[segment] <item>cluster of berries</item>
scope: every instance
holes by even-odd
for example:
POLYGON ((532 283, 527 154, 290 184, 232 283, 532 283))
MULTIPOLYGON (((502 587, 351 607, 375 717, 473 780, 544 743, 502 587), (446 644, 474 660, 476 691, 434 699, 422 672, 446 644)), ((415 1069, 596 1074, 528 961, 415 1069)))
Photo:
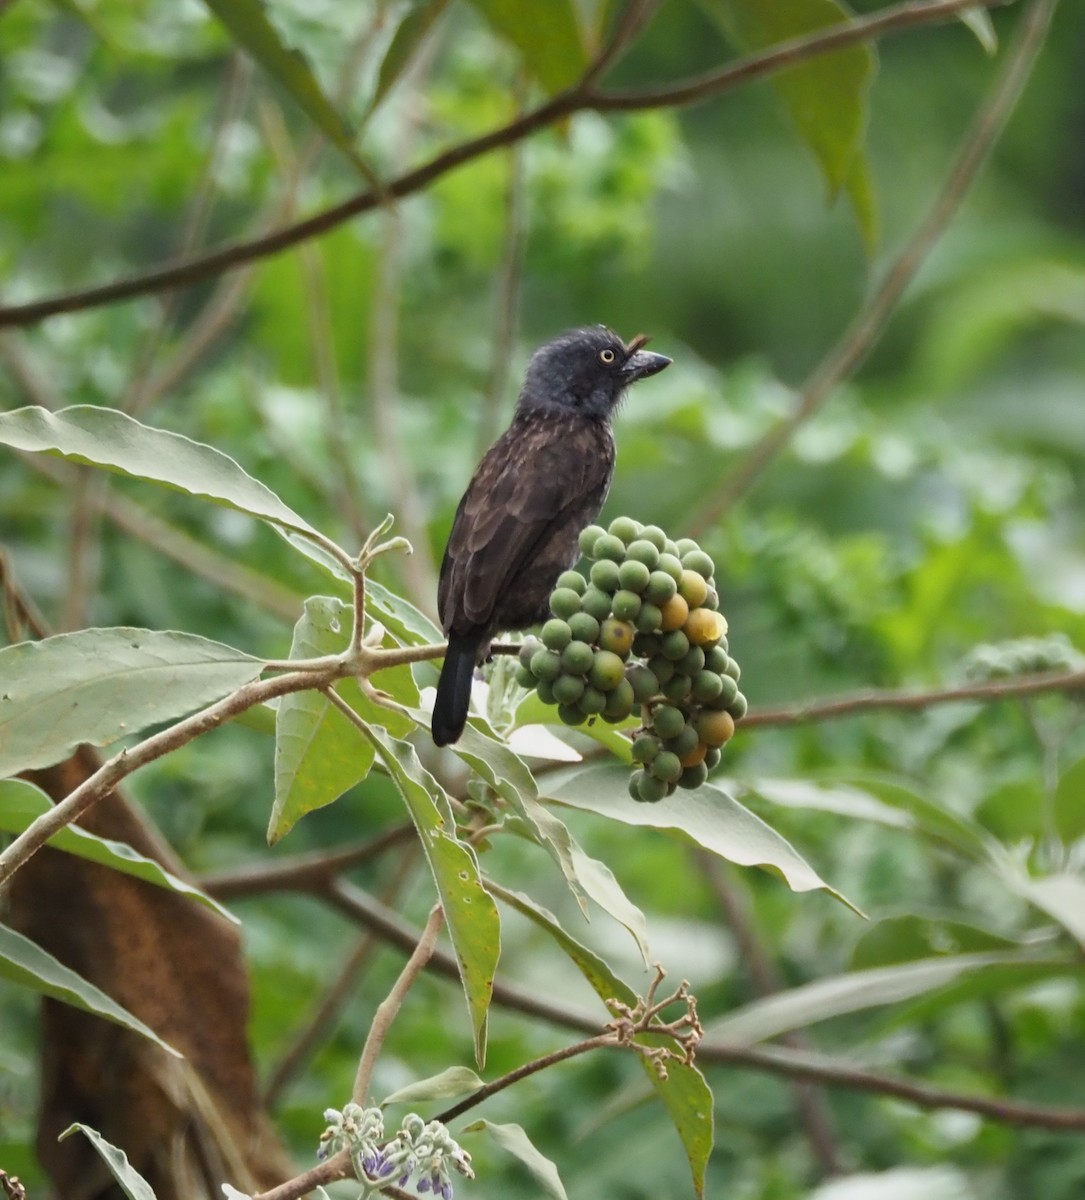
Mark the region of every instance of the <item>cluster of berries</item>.
POLYGON ((552 619, 522 645, 517 677, 522 686, 533 688, 544 702, 557 705, 560 720, 575 727, 596 716, 615 724, 625 721, 639 705, 644 722, 632 745, 637 767, 630 781, 631 796, 640 801, 658 801, 678 787, 700 787, 747 708, 738 686, 739 666, 728 654, 727 622, 720 612, 712 559, 691 539, 671 540, 657 526, 643 526, 628 517, 618 517, 605 529, 592 524, 580 534, 580 549, 591 562, 588 578, 573 570, 562 573, 550 598, 552 619))

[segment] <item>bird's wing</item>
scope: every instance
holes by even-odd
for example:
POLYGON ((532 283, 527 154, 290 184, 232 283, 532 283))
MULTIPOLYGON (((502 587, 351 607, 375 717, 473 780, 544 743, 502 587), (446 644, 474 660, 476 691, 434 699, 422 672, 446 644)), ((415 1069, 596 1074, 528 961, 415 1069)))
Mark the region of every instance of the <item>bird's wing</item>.
POLYGON ((501 596, 523 565, 543 549, 549 535, 561 530, 578 510, 589 510, 586 519, 592 520, 607 491, 613 466, 613 442, 608 428, 593 422, 534 417, 517 419, 484 457, 457 511, 442 567, 438 603, 445 630, 463 625, 487 625, 501 596))

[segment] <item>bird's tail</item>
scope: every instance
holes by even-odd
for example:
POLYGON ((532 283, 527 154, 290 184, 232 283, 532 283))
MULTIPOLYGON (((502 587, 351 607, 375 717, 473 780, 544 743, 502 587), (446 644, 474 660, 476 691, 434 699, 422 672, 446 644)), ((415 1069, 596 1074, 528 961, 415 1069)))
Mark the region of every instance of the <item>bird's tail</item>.
POLYGON ((433 741, 439 747, 455 742, 461 735, 465 726, 469 706, 473 674, 479 647, 483 640, 484 630, 465 635, 451 635, 439 680, 431 725, 433 741))

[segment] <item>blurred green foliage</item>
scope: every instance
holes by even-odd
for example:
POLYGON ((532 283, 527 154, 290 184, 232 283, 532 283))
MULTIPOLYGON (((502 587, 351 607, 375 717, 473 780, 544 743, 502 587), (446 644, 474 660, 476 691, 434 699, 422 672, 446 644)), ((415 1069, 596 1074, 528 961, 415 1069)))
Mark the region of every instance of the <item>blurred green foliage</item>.
MULTIPOLYGON (((882 236, 871 248, 846 204, 827 204, 819 166, 766 82, 688 109, 621 115, 584 112, 444 176, 432 187, 289 252, 200 285, 0 332, 0 406, 106 404, 220 447, 346 546, 390 509, 417 546, 413 565, 386 555, 374 574, 433 614, 433 569, 494 405, 504 414, 529 349, 565 326, 602 320, 627 335, 647 329, 675 366, 631 399, 618 421, 619 467, 604 517, 627 513, 680 535, 794 397, 929 204, 998 65, 961 24, 897 35, 879 47, 863 142, 882 236), (493 334, 508 304, 519 314, 511 345, 493 334)), ((921 689, 965 682, 982 646, 1057 636, 1085 650, 1085 96, 1079 82, 1085 8, 1064 2, 1024 97, 963 209, 935 248, 868 361, 799 432, 743 501, 698 535, 715 558, 745 690, 756 707, 865 687, 921 689)), ((707 1021, 757 1000, 757 986, 720 906, 720 887, 742 906, 784 988, 878 966, 991 950, 1080 954, 1070 907, 1037 904, 1029 881, 1082 875, 1085 741, 1079 698, 1043 696, 740 730, 720 776, 867 915, 866 923, 820 891, 796 896, 766 872, 706 872, 688 842, 571 813, 569 826, 647 914, 653 955, 694 986, 707 1021)), ((314 149, 307 117, 199 4, 21 1, 0 10, 0 261, 7 304, 147 270, 168 259, 248 236, 341 200, 360 185, 356 166, 333 148, 314 149)), ((107 481, 116 504, 146 510, 211 553, 209 570, 93 508, 106 484, 83 471, 53 479, 6 451, 0 459, 0 530, 11 570, 51 622, 186 629, 263 655, 286 656, 292 622, 215 580, 237 562, 302 598, 326 587, 319 573, 251 520, 125 480, 107 481)), ((512 117, 523 99, 567 83, 561 56, 533 62, 511 5, 449 4, 367 120, 382 61, 408 5, 272 2, 266 11, 359 132, 357 150, 385 178, 512 117)), ((817 1050, 959 1090, 1080 1106, 1085 1008, 1080 973, 991 982, 821 1022, 802 1035, 817 1050)), ((627 1057, 597 1054, 540 1074, 487 1103, 489 1119, 519 1121, 559 1167, 570 1196, 684 1195, 689 1175, 674 1132, 627 1057)), ((914 1195, 933 1194, 922 1168, 959 1167, 958 1196, 1073 1198, 1085 1187, 1082 1140, 840 1089, 825 1093, 833 1145, 846 1170, 917 1169, 914 1195)), ((273 776, 270 739, 229 727, 135 775, 130 786, 186 861, 199 871, 263 858, 273 776)), ((269 1072, 357 936, 344 920, 305 897, 261 896, 238 902, 254 984, 253 1048, 269 1072)), ((784 1080, 734 1068, 707 1067, 718 1121, 707 1192, 740 1200, 812 1198, 823 1171, 784 1080)), ((377 952, 345 1013, 274 1115, 300 1162, 310 1161, 325 1107, 346 1097, 372 1012, 399 970, 399 955, 377 952)), ((471 1032, 453 985, 423 978, 394 1028, 377 1077, 382 1091, 471 1058, 471 1032)), ((698 72, 736 55, 703 5, 666 3, 606 82, 633 88, 698 72)), ((30 1154, 36 1063, 31 999, 0 991, 0 1163, 38 1193, 45 1186, 30 1154)), ((504 837, 485 860, 495 879, 532 878, 531 894, 631 979, 641 968, 627 937, 600 919, 588 928, 538 848, 504 837)), ((306 816, 275 855, 336 846, 403 820, 389 781, 375 774, 332 807, 306 816)), ((508 917, 500 973, 551 998, 590 1007, 589 991, 538 930, 508 917)), ((489 1074, 564 1044, 563 1033, 500 1011, 492 1021, 489 1074)), ((524 1169, 474 1144, 479 1179, 461 1195, 538 1195, 524 1169)), ((432 901, 429 879, 415 874, 396 906, 419 922, 432 901)), ((379 894, 394 872, 379 861, 355 872, 356 883, 379 894)), ((1022 15, 1016 4, 992 15, 1003 45, 1022 15)), ((576 5, 601 25, 614 4, 576 5)))

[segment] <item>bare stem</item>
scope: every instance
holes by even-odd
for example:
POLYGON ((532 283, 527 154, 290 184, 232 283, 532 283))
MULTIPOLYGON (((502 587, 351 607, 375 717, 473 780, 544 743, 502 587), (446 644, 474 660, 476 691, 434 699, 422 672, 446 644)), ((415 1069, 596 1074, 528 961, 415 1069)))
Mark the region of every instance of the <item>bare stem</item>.
POLYGON ((409 990, 432 956, 439 935, 444 923, 444 910, 437 904, 433 908, 416 946, 388 995, 377 1008, 358 1065, 352 1096, 354 1102, 364 1107, 367 1102, 374 1068, 390 1028, 409 990))

